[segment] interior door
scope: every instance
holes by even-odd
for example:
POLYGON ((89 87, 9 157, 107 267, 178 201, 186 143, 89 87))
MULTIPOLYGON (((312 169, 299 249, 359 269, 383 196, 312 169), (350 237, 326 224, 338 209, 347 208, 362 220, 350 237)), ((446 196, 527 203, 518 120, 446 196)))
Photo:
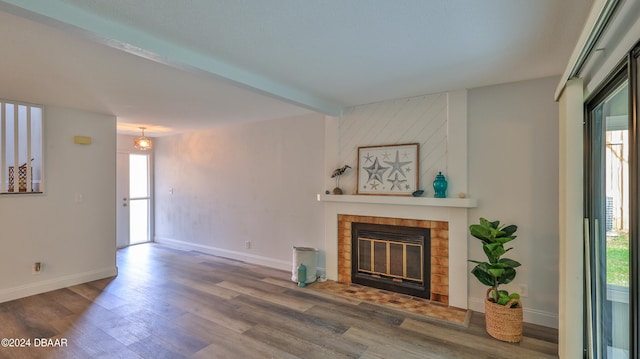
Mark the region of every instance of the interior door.
POLYGON ((116 199, 116 206, 117 210, 116 217, 116 245, 118 249, 129 245, 130 227, 129 202, 129 153, 117 153, 117 164, 116 199))

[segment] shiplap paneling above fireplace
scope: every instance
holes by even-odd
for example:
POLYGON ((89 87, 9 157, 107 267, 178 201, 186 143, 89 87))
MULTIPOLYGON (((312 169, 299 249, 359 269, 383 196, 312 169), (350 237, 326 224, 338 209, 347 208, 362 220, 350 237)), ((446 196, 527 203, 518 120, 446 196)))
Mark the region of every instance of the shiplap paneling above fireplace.
POLYGON ((330 190, 335 186, 335 182, 329 178, 334 169, 347 164, 354 168, 340 177, 340 186, 345 194, 354 194, 356 190, 357 147, 405 143, 420 143, 420 165, 419 188, 425 190, 425 197, 433 197, 432 182, 440 170, 446 175, 448 182, 448 197, 457 198, 462 193, 467 195, 467 90, 459 90, 445 93, 426 95, 346 108, 342 117, 326 117, 325 136, 325 154, 326 190, 330 190))
MULTIPOLYGON (((431 183, 439 171, 448 173, 447 158, 447 102, 447 93, 438 94, 393 100, 372 104, 353 107, 346 109, 339 122, 339 163, 348 164, 355 169, 357 165, 357 148, 363 146, 412 143, 419 143, 420 147, 419 160, 420 164, 419 188, 426 189, 428 193, 432 193, 431 183)), ((356 190, 356 174, 341 178, 341 187, 346 194, 353 194, 356 190)))

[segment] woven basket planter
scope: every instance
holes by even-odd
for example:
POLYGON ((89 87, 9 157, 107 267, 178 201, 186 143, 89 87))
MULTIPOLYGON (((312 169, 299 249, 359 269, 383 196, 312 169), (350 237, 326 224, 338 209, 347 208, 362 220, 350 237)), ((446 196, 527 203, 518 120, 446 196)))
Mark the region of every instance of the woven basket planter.
POLYGON ((485 298, 485 312, 486 330, 488 334, 497 339, 507 342, 519 342, 522 340, 523 326, 523 310, 522 305, 519 299, 511 299, 505 306, 489 301, 489 295, 492 288, 488 288, 485 298), (515 302, 517 307, 510 308, 515 302))

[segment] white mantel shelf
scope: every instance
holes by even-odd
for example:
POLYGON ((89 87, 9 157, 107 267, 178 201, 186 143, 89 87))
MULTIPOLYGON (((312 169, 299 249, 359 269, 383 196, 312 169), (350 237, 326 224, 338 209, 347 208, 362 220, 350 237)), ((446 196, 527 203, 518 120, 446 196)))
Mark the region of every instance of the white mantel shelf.
POLYGON ((317 200, 321 202, 334 202, 349 203, 372 204, 405 205, 429 207, 471 208, 477 207, 477 200, 468 198, 440 198, 420 197, 398 196, 386 196, 364 195, 333 195, 317 194, 317 200))

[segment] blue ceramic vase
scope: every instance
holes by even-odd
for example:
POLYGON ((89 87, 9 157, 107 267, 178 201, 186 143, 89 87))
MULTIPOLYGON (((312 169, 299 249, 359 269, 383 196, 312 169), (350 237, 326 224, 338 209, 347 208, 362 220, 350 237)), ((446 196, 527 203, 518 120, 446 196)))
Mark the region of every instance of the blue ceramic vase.
POLYGON ((447 182, 444 175, 440 172, 439 173, 436 177, 433 183, 434 190, 435 192, 434 197, 437 198, 446 198, 447 182))

